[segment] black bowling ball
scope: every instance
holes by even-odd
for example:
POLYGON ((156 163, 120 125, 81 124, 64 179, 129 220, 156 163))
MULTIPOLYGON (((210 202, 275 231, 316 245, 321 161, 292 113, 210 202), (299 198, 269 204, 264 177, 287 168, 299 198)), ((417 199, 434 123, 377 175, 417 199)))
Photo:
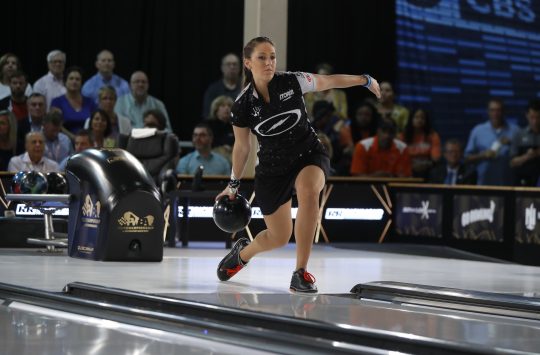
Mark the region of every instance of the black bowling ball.
POLYGON ((48 185, 47 179, 44 173, 36 171, 31 171, 23 175, 20 185, 22 194, 43 194, 47 193, 48 185))
POLYGON ((21 192, 21 185, 22 179, 27 172, 23 171, 19 171, 13 176, 11 184, 11 189, 12 193, 16 194, 20 194, 21 192))
POLYGON ((67 182, 64 176, 61 174, 57 172, 49 172, 46 176, 48 184, 48 188, 47 193, 50 194, 66 194, 67 192, 67 182))
POLYGON ((237 194, 233 200, 229 199, 229 195, 224 195, 215 202, 213 209, 213 218, 216 225, 225 232, 234 233, 242 230, 249 224, 251 217, 251 207, 248 201, 242 196, 237 194))

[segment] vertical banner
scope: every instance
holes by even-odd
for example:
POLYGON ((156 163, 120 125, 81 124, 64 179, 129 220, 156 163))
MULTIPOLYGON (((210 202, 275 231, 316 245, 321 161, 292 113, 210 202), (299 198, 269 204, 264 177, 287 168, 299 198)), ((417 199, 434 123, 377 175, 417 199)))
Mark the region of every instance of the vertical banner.
POLYGON ((395 224, 395 232, 400 235, 419 236, 427 237, 442 238, 442 212, 443 200, 442 195, 436 194, 414 193, 396 193, 396 204, 394 216, 395 224))
POLYGON ((516 215, 515 216, 516 220, 515 240, 517 244, 529 244, 540 245, 540 198, 518 197, 516 200, 515 211, 516 215))
POLYGON ((484 196, 472 195, 455 195, 453 202, 453 229, 452 234, 454 238, 458 239, 502 242, 504 238, 503 231, 504 201, 503 197, 484 196))

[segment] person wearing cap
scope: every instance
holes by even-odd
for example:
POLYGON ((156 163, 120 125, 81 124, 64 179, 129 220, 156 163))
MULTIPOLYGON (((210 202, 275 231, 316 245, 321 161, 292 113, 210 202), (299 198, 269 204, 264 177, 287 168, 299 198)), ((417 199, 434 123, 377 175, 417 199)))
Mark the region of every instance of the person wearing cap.
POLYGON ((376 136, 362 140, 356 144, 350 170, 351 175, 356 176, 389 177, 409 177, 412 175, 411 162, 405 143, 395 138, 396 134, 396 125, 394 121, 390 119, 382 119, 379 125, 376 136))
POLYGON ((34 91, 43 95, 46 99, 46 108, 48 110, 53 99, 66 93, 66 89, 64 84, 63 75, 65 69, 66 59, 66 54, 60 50, 54 50, 49 52, 46 59, 49 71, 46 75, 43 76, 34 83, 34 91))

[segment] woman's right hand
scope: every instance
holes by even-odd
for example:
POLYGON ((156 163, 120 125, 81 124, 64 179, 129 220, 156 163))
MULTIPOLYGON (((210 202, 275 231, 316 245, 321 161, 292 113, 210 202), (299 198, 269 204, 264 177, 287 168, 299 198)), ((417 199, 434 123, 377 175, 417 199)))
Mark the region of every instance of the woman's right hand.
POLYGON ((227 186, 223 191, 216 196, 215 201, 219 200, 222 196, 227 195, 228 195, 230 200, 234 200, 235 196, 236 198, 236 193, 232 193, 229 191, 229 187, 227 186))

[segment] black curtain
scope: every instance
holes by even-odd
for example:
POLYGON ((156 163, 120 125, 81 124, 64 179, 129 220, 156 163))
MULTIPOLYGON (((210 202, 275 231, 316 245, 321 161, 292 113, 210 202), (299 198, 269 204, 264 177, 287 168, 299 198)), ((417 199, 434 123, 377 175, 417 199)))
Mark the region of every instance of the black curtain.
MULTIPOLYGON (((317 64, 321 62, 326 62, 332 65, 336 73, 355 74, 369 73, 380 81, 385 80, 394 82, 396 78, 396 52, 395 1, 329 0, 289 0, 288 37, 288 51, 287 62, 289 70, 314 72, 317 64)), ((346 90, 350 115, 354 109, 369 93, 366 89, 361 88, 352 88, 346 90)))
POLYGON ((243 43, 243 22, 244 0, 217 1, 213 0, 181 1, 149 0, 103 0, 81 1, 63 0, 41 1, 18 0, 5 3, 2 10, 4 27, 0 53, 13 52, 21 59, 23 68, 32 83, 47 72, 46 55, 51 49, 61 49, 67 53, 67 66, 78 65, 85 69, 85 80, 96 73, 94 62, 97 54, 101 49, 109 49, 114 53, 116 62, 116 73, 129 81, 132 72, 140 69, 148 74, 150 81, 150 93, 165 102, 174 131, 183 139, 190 139, 192 127, 200 120, 203 93, 207 85, 221 76, 220 65, 221 57, 228 52, 241 54, 243 43))

